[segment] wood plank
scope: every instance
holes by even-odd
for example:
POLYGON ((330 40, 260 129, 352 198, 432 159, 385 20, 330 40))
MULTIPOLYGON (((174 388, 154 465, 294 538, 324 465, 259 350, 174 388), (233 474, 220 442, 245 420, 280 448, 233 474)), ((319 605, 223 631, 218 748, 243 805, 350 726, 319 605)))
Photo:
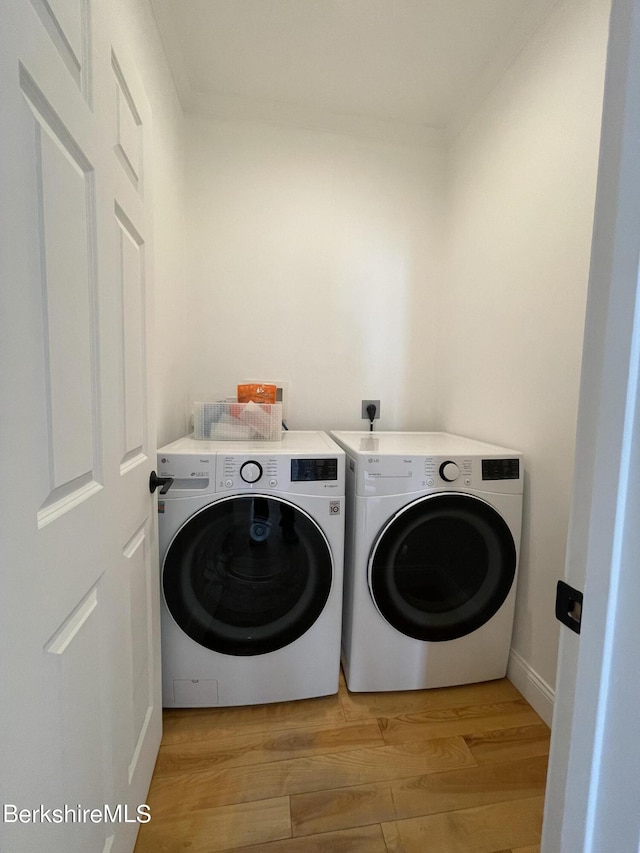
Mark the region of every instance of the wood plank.
POLYGON ((540 839, 544 796, 456 811, 381 824, 389 853, 494 853, 535 843, 540 839))
POLYGON ((465 736, 465 740, 478 764, 517 759, 542 755, 548 755, 550 743, 550 729, 544 724, 516 728, 512 728, 475 735, 465 736))
POLYGON ((177 773, 206 771, 216 768, 259 764, 317 754, 342 752, 361 747, 385 746, 384 741, 376 721, 362 723, 344 724, 340 727, 311 727, 291 729, 278 729, 274 732, 234 731, 215 732, 215 737, 208 736, 202 740, 178 741, 161 746, 155 771, 159 776, 177 773))
POLYGON ((387 849, 380 825, 371 826, 364 826, 353 829, 305 837, 301 848, 301 839, 295 838, 243 848, 241 853, 301 853, 301 849, 306 853, 387 853, 387 849))
POLYGON ((506 678, 477 684, 412 691, 369 693, 351 693, 345 690, 338 692, 346 720, 353 721, 374 717, 391 717, 408 714, 414 714, 429 710, 463 707, 469 704, 470 695, 474 696, 474 703, 487 704, 516 700, 522 698, 516 688, 506 678))
POLYGON ((264 764, 195 773, 178 773, 167 776, 154 776, 148 801, 159 815, 164 817, 219 805, 263 799, 311 791, 364 784, 397 778, 473 766, 475 762, 462 738, 432 739, 426 743, 356 749, 345 752, 271 762, 264 764))
POLYGON ((393 820, 398 817, 394 804, 391 782, 366 785, 327 790, 291 796, 292 835, 301 836, 332 831, 393 820))
POLYGON ((178 853, 188 847, 189 853, 214 853, 291 837, 289 797, 266 800, 203 810, 180 817, 176 816, 170 819, 157 819, 152 808, 152 820, 140 829, 136 853, 178 853))
POLYGON ((365 824, 456 810, 498 802, 544 795, 547 761, 545 756, 517 761, 413 777, 372 785, 351 787, 314 792, 291 796, 292 833, 297 836, 346 828, 365 824))
POLYGON ((269 704, 225 708, 165 709, 163 716, 163 745, 187 741, 220 738, 230 731, 263 732, 284 730, 305 725, 338 725, 346 721, 340 698, 336 694, 332 696, 269 704))
POLYGON ((456 771, 421 776, 412 779, 394 780, 391 785, 397 818, 406 818, 474 807, 487 804, 544 795, 545 789, 547 762, 547 756, 537 756, 516 761, 509 761, 456 771))
POLYGON ((494 730, 542 724, 542 720, 524 699, 520 698, 515 700, 504 702, 430 710, 388 718, 379 718, 378 722, 386 744, 403 743, 435 737, 476 734, 494 730))

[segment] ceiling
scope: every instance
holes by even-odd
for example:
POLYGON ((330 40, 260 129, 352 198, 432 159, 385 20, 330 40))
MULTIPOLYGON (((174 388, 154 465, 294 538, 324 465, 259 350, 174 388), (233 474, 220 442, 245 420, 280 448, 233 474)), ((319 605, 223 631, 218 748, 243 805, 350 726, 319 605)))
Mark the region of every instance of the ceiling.
POLYGON ((414 134, 435 137, 458 129, 511 63, 559 0, 151 0, 183 108, 188 112, 213 114, 223 118, 256 118, 326 129, 355 129, 387 136, 414 134))

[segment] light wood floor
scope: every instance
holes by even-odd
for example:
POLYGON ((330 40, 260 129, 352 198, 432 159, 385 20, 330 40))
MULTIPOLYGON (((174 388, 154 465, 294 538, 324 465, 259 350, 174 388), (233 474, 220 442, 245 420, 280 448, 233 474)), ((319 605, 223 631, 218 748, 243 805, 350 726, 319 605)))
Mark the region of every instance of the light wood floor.
POLYGON ((538 853, 550 731, 507 679, 475 685, 399 693, 349 694, 342 679, 338 695, 287 703, 228 709, 165 710, 164 735, 148 799, 153 820, 141 827, 135 853, 209 853, 240 850, 244 853, 466 853, 538 853))

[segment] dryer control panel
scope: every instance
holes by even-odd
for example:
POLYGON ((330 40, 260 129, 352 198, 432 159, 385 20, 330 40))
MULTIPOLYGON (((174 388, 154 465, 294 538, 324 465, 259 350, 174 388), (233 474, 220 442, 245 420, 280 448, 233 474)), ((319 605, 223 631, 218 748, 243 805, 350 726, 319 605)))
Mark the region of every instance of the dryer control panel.
POLYGON ((426 490, 451 491, 479 490, 496 493, 517 494, 522 492, 522 472, 521 459, 517 457, 509 458, 466 456, 378 455, 361 456, 358 461, 349 459, 350 468, 356 473, 356 493, 369 496, 378 495, 407 494, 426 490))

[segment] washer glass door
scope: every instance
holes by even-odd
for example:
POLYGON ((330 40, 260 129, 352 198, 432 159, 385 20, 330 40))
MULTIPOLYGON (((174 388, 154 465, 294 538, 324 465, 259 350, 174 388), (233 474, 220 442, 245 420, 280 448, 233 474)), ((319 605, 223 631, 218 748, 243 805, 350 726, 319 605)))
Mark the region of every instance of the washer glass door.
POLYGON ((328 541, 315 521, 292 503, 272 497, 252 495, 225 498, 199 511, 184 524, 171 542, 163 563, 162 580, 166 604, 175 621, 193 640, 212 650, 233 655, 258 655, 279 649, 294 641, 310 628, 322 612, 329 596, 333 574, 333 564, 328 541))
POLYGON ((449 493, 427 496, 405 507, 389 520, 380 533, 371 552, 368 571, 370 592, 381 615, 394 627, 407 636, 426 641, 443 641, 465 636, 482 626, 499 610, 510 590, 516 574, 516 550, 513 538, 505 521, 488 503, 469 495, 449 493))

